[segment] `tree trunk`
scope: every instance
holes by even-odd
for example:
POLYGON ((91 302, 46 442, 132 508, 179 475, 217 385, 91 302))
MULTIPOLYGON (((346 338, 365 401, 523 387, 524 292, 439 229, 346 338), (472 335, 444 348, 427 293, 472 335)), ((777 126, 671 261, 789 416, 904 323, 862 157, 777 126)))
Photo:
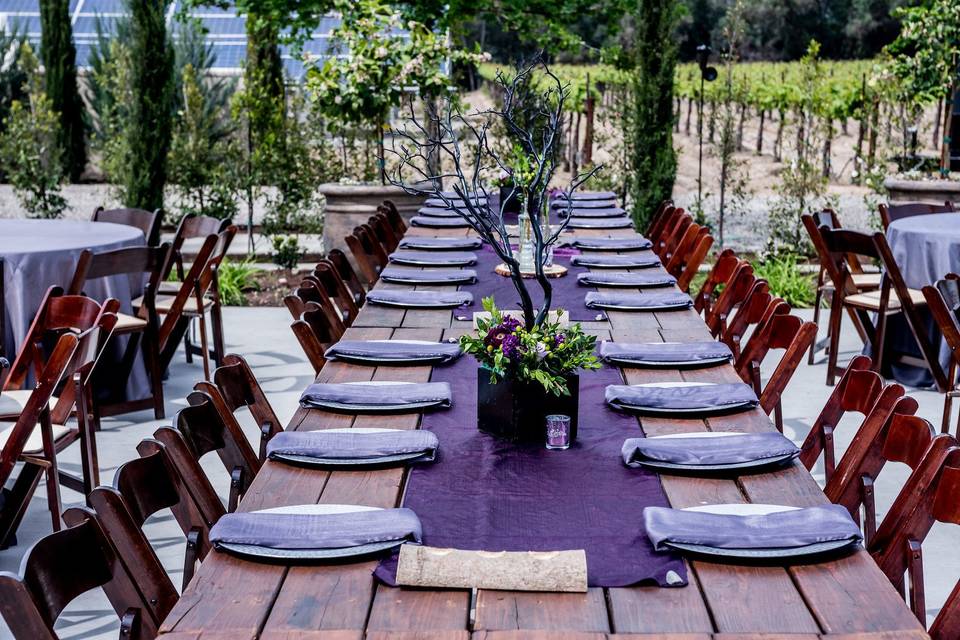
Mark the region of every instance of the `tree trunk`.
POLYGON ((578 110, 576 114, 576 118, 573 135, 573 143, 571 147, 571 153, 572 157, 571 168, 573 174, 577 174, 580 166, 579 157, 580 123, 581 125, 581 114, 578 110))
POLYGON ((691 121, 691 117, 694 107, 694 100, 691 96, 687 101, 688 103, 687 114, 684 127, 685 129, 685 134, 689 136, 690 134, 691 121))
POLYGON ((586 79, 587 92, 585 109, 586 111, 586 117, 582 156, 582 161, 584 166, 589 167, 593 164, 592 156, 594 137, 595 99, 590 89, 590 79, 588 73, 586 79))
POLYGON ((941 137, 940 132, 942 111, 944 107, 944 100, 938 100, 936 113, 934 121, 934 125, 932 143, 932 148, 939 148, 941 141, 941 137))
POLYGON ((780 162, 782 161, 782 154, 783 136, 785 128, 786 115, 784 110, 780 110, 778 113, 779 119, 776 138, 774 145, 774 157, 775 161, 780 162))
POLYGON ((737 150, 743 152, 744 127, 747 107, 746 103, 741 103, 740 106, 738 127, 737 134, 737 150))
MULTIPOLYGON (((950 83, 944 105, 942 126, 944 134, 942 137, 941 147, 940 170, 941 174, 945 177, 949 174, 951 165, 950 135, 952 115, 954 102, 956 98, 955 93, 955 83, 950 83)), ((956 65, 956 60, 954 60, 954 68, 956 65)))
POLYGON ((822 167, 822 171, 823 177, 829 179, 831 172, 831 160, 833 132, 833 122, 827 119, 826 124, 827 129, 823 146, 822 167))
POLYGON ((756 147, 756 155, 762 155, 766 110, 764 109, 760 109, 759 116, 759 123, 756 147))

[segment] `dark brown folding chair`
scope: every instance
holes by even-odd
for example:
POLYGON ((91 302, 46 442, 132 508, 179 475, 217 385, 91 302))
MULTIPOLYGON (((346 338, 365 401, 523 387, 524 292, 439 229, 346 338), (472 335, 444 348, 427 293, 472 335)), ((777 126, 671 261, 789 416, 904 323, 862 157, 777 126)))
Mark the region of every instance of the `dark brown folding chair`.
POLYGON ((218 409, 214 399, 208 394, 195 390, 186 397, 190 406, 179 411, 174 422, 196 459, 198 460, 208 453, 215 451, 230 476, 230 490, 228 504, 228 511, 233 512, 261 465, 260 460, 231 413, 228 420, 222 409, 218 409))
POLYGON ((690 249, 684 256, 682 262, 683 265, 677 278, 677 287, 684 292, 689 292, 690 285, 699 271, 700 266, 707 255, 714 242, 713 236, 704 232, 706 228, 702 228, 700 233, 696 236, 690 249))
POLYGON ((379 280, 379 275, 388 262, 388 257, 382 246, 373 236, 367 225, 362 225, 355 228, 351 234, 345 237, 345 241, 353 256, 363 277, 367 281, 367 285, 371 286, 379 280))
POLYGON ((376 238, 384 248, 388 254, 396 250, 399 240, 385 214, 379 213, 368 219, 367 223, 373 231, 376 238))
POLYGON ((314 370, 318 374, 326 362, 325 353, 330 346, 340 340, 343 334, 335 324, 335 318, 331 318, 320 306, 313 303, 308 303, 298 319, 291 324, 291 328, 314 370))
POLYGON ((678 222, 685 214, 684 209, 672 206, 668 206, 664 212, 656 225, 654 225, 649 234, 648 238, 653 244, 652 250, 659 255, 661 254, 666 237, 670 234, 678 222))
POLYGON ((681 211, 680 215, 676 217, 671 226, 663 232, 659 255, 664 263, 668 263, 684 238, 688 228, 695 223, 690 215, 681 211))
MULTIPOLYGON (((183 569, 182 588, 186 588, 192 578, 197 560, 202 560, 210 549, 209 530, 225 512, 206 476, 193 474, 188 485, 169 456, 165 445, 155 439, 146 439, 137 446, 140 457, 122 464, 117 470, 112 486, 102 486, 95 489, 88 495, 88 503, 96 513, 106 532, 113 538, 135 541, 138 546, 150 548, 150 544, 141 528, 149 517, 165 509, 170 509, 187 539, 183 569)), ((120 549, 121 555, 126 555, 126 549, 120 549)), ((181 439, 181 446, 186 446, 181 439)))
POLYGON ((266 457, 266 445, 275 434, 283 431, 283 427, 251 369, 244 358, 235 354, 228 354, 224 359, 224 364, 213 373, 213 384, 204 382, 198 383, 197 390, 205 392, 213 398, 219 397, 224 407, 232 414, 246 407, 261 433, 259 452, 261 463, 266 457))
POLYGON ((82 594, 101 587, 120 619, 119 640, 150 640, 157 635, 160 625, 178 599, 178 594, 151 549, 127 544, 113 533, 106 532, 94 513, 86 509, 71 509, 63 516, 74 524, 70 527, 43 537, 28 551, 21 565, 20 575, 0 571, 0 610, 16 640, 55 640, 59 637, 54 627, 59 616, 69 603, 82 594))
POLYGON ((694 297, 694 308, 699 314, 704 315, 708 314, 718 294, 716 289, 726 284, 741 261, 732 249, 726 249, 718 255, 702 286, 694 297))
POLYGON ((345 332, 346 328, 343 322, 343 316, 315 279, 305 278, 295 290, 284 298, 284 303, 295 321, 301 319, 304 312, 310 309, 317 309, 322 312, 324 324, 328 325, 329 331, 339 337, 345 332))
POLYGON ((312 273, 304 278, 305 283, 309 281, 315 284, 323 295, 327 296, 337 307, 345 327, 350 327, 360 311, 352 293, 339 275, 336 268, 330 261, 322 260, 317 263, 312 273))
POLYGON ((164 269, 160 293, 175 295, 184 279, 186 273, 183 248, 187 240, 207 237, 211 235, 217 235, 226 230, 230 225, 230 220, 188 213, 181 218, 171 244, 171 251, 168 262, 164 269), (168 278, 175 273, 177 282, 169 282, 168 278))
POLYGON ((826 483, 830 482, 836 468, 835 431, 841 420, 847 414, 853 412, 864 416, 859 428, 863 428, 867 421, 878 421, 882 424, 888 419, 900 398, 904 397, 905 391, 900 385, 886 385, 882 377, 873 370, 870 358, 860 355, 851 360, 811 428, 801 448, 800 461, 809 470, 813 469, 822 453, 824 458, 824 472, 826 483))
POLYGON ((742 348, 743 339, 749 329, 753 328, 754 330, 768 322, 773 315, 790 313, 790 307, 785 301, 772 295, 765 280, 759 279, 754 282, 753 288, 736 313, 727 325, 720 338, 731 350, 735 359, 739 358, 742 348))
POLYGON ((942 205, 937 205, 925 203, 886 204, 882 203, 878 207, 883 228, 886 230, 892 222, 903 218, 940 213, 947 213, 955 211, 953 204, 948 200, 942 205))
POLYGON ((665 217, 674 207, 673 201, 668 199, 661 202, 655 210, 643 232, 644 236, 650 239, 656 235, 663 223, 665 217))
POLYGON ((914 398, 903 397, 898 400, 892 413, 886 420, 876 419, 865 421, 841 459, 835 473, 825 487, 824 492, 833 503, 843 505, 860 525, 864 535, 864 544, 868 546, 877 532, 875 482, 887 461, 900 462, 916 470, 936 434, 928 421, 914 415, 919 406, 914 398))
MULTIPOLYGON (((950 352, 950 363, 946 375, 948 387, 944 394, 944 404, 941 431, 948 434, 954 398, 960 397, 960 383, 958 383, 958 369, 960 369, 960 275, 951 273, 933 285, 923 287, 922 291, 933 319, 950 352)), ((960 418, 958 418, 958 435, 960 435, 960 418)))
POLYGON ((398 238, 402 237, 407 231, 407 225, 394 203, 390 200, 384 200, 382 204, 376 209, 386 214, 395 234, 398 238))
POLYGON ((331 249, 327 255, 326 260, 332 263, 340 277, 344 282, 353 296, 355 303, 358 307, 362 306, 366 300, 366 291, 359 277, 350 263, 346 255, 339 249, 331 249))
POLYGON ((786 314, 774 314, 750 336, 735 364, 738 373, 745 382, 752 384, 759 398, 761 406, 768 415, 773 411, 775 425, 782 433, 783 427, 781 397, 816 334, 816 325, 797 316, 786 314), (761 381, 760 368, 770 351, 776 349, 785 350, 765 385, 761 381))
POLYGON ((726 283, 722 292, 705 317, 705 321, 709 330, 714 337, 721 336, 726 327, 728 320, 734 312, 746 299, 752 290, 757 280, 753 272, 753 266, 743 260, 735 269, 733 273, 726 283))
POLYGON ((161 359, 162 340, 158 313, 156 307, 156 292, 159 286, 161 273, 169 252, 169 242, 157 247, 135 247, 97 253, 86 250, 82 253, 68 291, 72 296, 81 294, 87 281, 110 276, 125 275, 145 280, 144 291, 135 315, 120 313, 113 333, 117 337, 127 337, 127 342, 119 366, 111 368, 109 375, 97 375, 97 384, 110 391, 108 397, 98 403, 102 415, 114 415, 152 407, 157 420, 164 417, 162 376, 164 369, 161 359), (144 399, 124 400, 127 380, 141 351, 150 381, 151 394, 144 399))
POLYGON ((160 228, 163 216, 160 208, 152 212, 136 208, 123 208, 106 210, 102 207, 96 207, 91 221, 98 222, 106 222, 134 227, 140 229, 143 233, 147 246, 158 246, 160 242, 160 228))
POLYGON ((2 257, 0 257, 0 356, 4 356, 5 331, 6 315, 5 306, 4 261, 2 257))

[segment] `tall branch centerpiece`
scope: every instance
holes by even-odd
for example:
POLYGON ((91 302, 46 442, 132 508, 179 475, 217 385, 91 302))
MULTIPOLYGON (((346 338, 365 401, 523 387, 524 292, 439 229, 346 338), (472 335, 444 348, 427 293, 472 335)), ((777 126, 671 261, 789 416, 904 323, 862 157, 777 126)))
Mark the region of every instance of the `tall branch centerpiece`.
MULTIPOLYGON (((466 113, 451 99, 433 115, 420 119, 412 104, 403 128, 393 131, 393 143, 385 150, 388 181, 409 193, 434 198, 459 215, 500 258, 519 296, 520 318, 501 312, 493 299, 484 300, 485 316, 476 318, 477 334, 461 338, 462 347, 479 361, 482 370, 478 378, 478 427, 511 440, 543 442, 546 413, 568 413, 576 431, 578 383, 577 370, 600 368, 594 353, 596 338, 585 334, 579 325, 565 325, 562 310, 551 311, 554 291, 549 272, 553 249, 568 225, 574 194, 599 168, 578 174, 556 195, 566 203, 566 212, 552 225, 549 217, 551 187, 562 138, 564 107, 570 91, 539 57, 506 74, 498 71, 493 89, 499 103, 494 108, 466 113), (519 225, 508 224, 510 200, 521 201, 519 225), (541 303, 535 304, 534 287, 539 289, 541 303), (519 227, 519 240, 511 231, 519 227), (501 196, 500 186, 509 185, 501 196), (439 157, 439 163, 427 161, 439 157)), ((504 277, 491 273, 485 277, 504 277)))

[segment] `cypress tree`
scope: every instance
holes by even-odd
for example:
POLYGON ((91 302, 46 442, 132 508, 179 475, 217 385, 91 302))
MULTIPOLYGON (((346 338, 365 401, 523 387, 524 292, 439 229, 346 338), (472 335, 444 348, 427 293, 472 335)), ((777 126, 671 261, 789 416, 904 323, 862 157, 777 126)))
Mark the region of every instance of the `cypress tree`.
POLYGON ((250 145, 254 150, 259 144, 260 140, 269 138, 276 133, 277 111, 282 111, 284 104, 284 91, 283 68, 279 48, 279 32, 277 26, 264 16, 250 12, 246 20, 247 42, 247 54, 245 74, 245 83, 251 96, 255 96, 260 103, 250 114, 250 145))
POLYGON ((632 203, 632 216, 638 228, 643 228, 659 203, 671 197, 676 174, 677 164, 672 135, 675 115, 673 106, 674 78, 677 56, 675 33, 679 12, 676 0, 638 0, 635 14, 636 38, 631 88, 625 123, 625 139, 631 171, 628 178, 628 190, 632 203))
POLYGON ((39 4, 41 21, 41 55, 45 69, 45 91, 50 100, 52 109, 58 114, 59 120, 58 144, 62 152, 62 160, 65 171, 75 183, 84 170, 86 162, 85 135, 83 119, 84 106, 78 90, 76 64, 76 51, 73 41, 69 10, 69 0, 41 0, 39 4))
POLYGON ((163 192, 166 180, 166 164, 172 131, 174 50, 166 32, 165 19, 169 0, 128 0, 131 22, 131 86, 133 99, 130 108, 130 121, 128 129, 129 171, 124 190, 126 206, 151 210, 163 207, 163 192))

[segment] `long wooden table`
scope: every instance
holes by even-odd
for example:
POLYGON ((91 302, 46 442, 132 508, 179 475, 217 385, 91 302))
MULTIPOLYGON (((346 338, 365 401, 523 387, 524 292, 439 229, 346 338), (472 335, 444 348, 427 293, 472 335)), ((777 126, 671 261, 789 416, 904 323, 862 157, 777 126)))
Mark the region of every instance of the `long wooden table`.
MULTIPOLYGON (((843 558, 814 565, 786 567, 753 567, 698 561, 689 562, 689 585, 684 588, 592 588, 585 594, 540 593, 392 588, 377 583, 372 576, 375 561, 339 565, 288 567, 248 562, 217 551, 209 555, 161 628, 165 640, 383 640, 512 640, 520 638, 562 640, 638 639, 651 640, 816 640, 911 640, 929 637, 865 550, 843 558)), ((328 472, 266 462, 239 506, 244 511, 291 504, 343 503, 385 507, 399 506, 406 476, 403 469, 328 472)), ((818 485, 801 465, 774 472, 725 480, 662 475, 662 484, 673 507, 748 502, 809 506, 827 502, 818 485)), ((349 339, 410 339, 437 340, 461 335, 472 323, 455 320, 451 311, 400 310, 367 305, 347 333, 349 339)), ((624 341, 687 340, 710 337, 702 320, 693 310, 658 313, 608 313, 609 321, 584 323, 588 329, 602 338, 624 341)), ((699 420, 641 419, 647 435, 708 430, 762 431, 774 429, 768 417, 758 410, 750 413, 699 420)), ((351 416, 299 409, 287 427, 296 430, 374 426, 417 429, 419 415, 351 416)), ((317 377, 324 382, 379 380, 428 381, 431 367, 364 367, 330 361, 317 377)), ((681 380, 723 382, 739 381, 731 365, 693 371, 624 369, 627 383, 681 380)), ((460 235, 449 231, 411 228, 410 235, 460 235)), ((582 235, 627 235, 623 233, 586 231, 582 235)))

